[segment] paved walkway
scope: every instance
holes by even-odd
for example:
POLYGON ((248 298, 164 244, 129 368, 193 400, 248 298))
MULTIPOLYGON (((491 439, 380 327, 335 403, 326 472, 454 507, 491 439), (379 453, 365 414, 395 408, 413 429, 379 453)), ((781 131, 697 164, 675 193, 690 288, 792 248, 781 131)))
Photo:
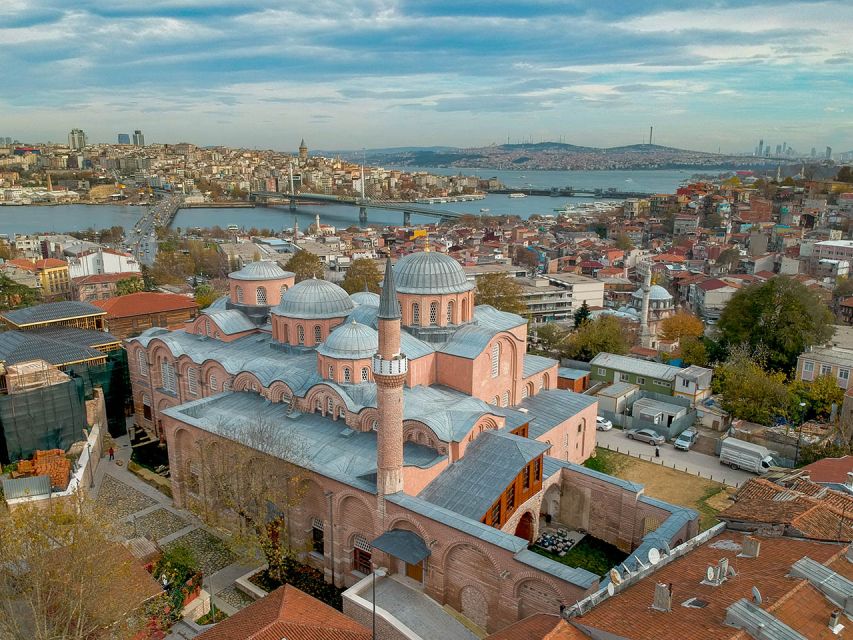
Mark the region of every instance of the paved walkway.
POLYGON ((670 444, 666 444, 660 447, 660 458, 656 458, 654 447, 648 444, 628 439, 622 430, 614 429, 605 432, 597 431, 597 444, 608 449, 657 463, 732 486, 736 488, 756 475, 740 470, 734 470, 720 464, 718 457, 704 454, 693 450, 685 452, 677 450, 670 444))
MULTIPOLYGON (((177 541, 192 549, 204 576, 204 588, 212 594, 213 604, 230 615, 251 602, 249 598, 235 590, 234 581, 258 565, 243 565, 217 534, 207 527, 191 512, 176 507, 172 499, 146 483, 126 469, 132 450, 128 436, 114 439, 115 462, 109 461, 107 455, 102 459, 95 476, 94 497, 103 503, 120 527, 121 534, 126 538, 147 537, 157 542, 160 547, 166 547, 177 541)), ((185 637, 191 627, 184 625, 177 629, 179 639, 185 637)))

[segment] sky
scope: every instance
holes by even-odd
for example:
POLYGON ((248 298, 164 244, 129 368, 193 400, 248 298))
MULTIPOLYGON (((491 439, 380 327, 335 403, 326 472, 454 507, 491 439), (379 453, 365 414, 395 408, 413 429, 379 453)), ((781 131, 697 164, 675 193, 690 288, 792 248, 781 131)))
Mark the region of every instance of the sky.
POLYGON ((361 0, 352 3, 335 0, 0 0, 0 135, 27 141, 65 140, 70 128, 81 127, 92 142, 115 142, 117 133, 142 129, 148 142, 174 142, 294 150, 303 136, 312 150, 443 145, 469 147, 508 142, 559 140, 581 145, 610 146, 646 142, 650 125, 655 127, 654 143, 684 148, 728 152, 752 151, 760 139, 806 151, 831 145, 836 152, 853 150, 853 2, 846 0, 815 2, 710 2, 606 0, 587 2, 568 0, 361 0))

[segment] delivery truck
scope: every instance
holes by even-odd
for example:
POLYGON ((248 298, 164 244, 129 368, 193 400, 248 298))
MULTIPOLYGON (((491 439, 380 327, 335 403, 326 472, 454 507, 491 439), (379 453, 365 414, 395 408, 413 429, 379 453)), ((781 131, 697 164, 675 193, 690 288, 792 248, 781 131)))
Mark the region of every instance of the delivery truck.
POLYGON ((720 463, 728 465, 733 469, 740 469, 759 474, 766 473, 774 463, 771 453, 766 447, 731 437, 721 440, 720 463))

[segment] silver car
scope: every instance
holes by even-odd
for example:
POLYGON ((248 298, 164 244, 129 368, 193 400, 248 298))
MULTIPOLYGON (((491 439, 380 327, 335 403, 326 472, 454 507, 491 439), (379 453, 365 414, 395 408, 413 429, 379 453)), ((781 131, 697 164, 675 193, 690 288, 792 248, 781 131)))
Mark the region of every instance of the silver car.
POLYGON ((649 444, 658 446, 665 443, 665 438, 650 428, 644 428, 642 429, 632 429, 625 432, 626 437, 630 439, 641 441, 649 444))

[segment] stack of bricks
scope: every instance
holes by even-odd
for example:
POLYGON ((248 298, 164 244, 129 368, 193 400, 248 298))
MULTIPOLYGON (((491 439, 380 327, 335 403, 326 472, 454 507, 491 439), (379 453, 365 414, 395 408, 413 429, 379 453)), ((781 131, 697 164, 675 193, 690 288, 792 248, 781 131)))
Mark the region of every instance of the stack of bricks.
POLYGON ((51 482, 51 486, 61 490, 65 490, 68 484, 70 475, 71 467, 70 461, 65 457, 65 453, 60 449, 55 449, 44 451, 36 451, 33 460, 35 464, 35 469, 36 475, 49 475, 51 482))
POLYGON ((16 466, 16 470, 11 473, 11 477, 14 479, 19 478, 32 476, 35 472, 35 467, 32 461, 28 460, 19 460, 16 466))

